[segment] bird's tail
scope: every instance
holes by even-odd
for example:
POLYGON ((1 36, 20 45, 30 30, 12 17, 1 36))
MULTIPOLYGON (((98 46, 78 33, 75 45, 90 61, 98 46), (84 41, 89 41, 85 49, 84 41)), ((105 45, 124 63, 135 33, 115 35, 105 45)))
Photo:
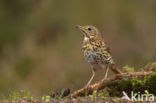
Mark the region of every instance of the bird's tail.
POLYGON ((116 74, 121 74, 122 72, 122 71, 118 69, 115 65, 111 65, 110 69, 116 74))

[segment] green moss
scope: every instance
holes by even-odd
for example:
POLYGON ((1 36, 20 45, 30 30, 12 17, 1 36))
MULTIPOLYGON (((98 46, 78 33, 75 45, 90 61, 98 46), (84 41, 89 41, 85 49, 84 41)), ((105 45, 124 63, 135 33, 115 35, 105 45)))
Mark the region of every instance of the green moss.
POLYGON ((25 90, 21 90, 18 92, 10 92, 8 96, 3 96, 2 101, 7 101, 5 100, 10 101, 17 101, 23 98, 33 100, 34 97, 33 97, 29 91, 25 90))
POLYGON ((119 87, 119 83, 114 81, 115 82, 110 82, 105 84, 106 87, 109 87, 108 91, 107 89, 109 95, 114 97, 115 96, 120 95, 118 94, 122 94, 117 90, 115 89, 119 87))
POLYGON ((144 84, 144 82, 143 81, 138 79, 139 78, 133 78, 132 80, 131 78, 131 83, 133 91, 137 92, 138 91, 143 92, 144 84))
POLYGON ((156 96, 156 72, 151 73, 149 76, 145 76, 144 79, 144 87, 151 93, 155 94, 156 96))
POLYGON ((115 103, 119 103, 121 102, 116 99, 112 99, 112 102, 115 103))
POLYGON ((110 96, 115 97, 120 95, 121 93, 115 90, 115 89, 112 89, 108 90, 110 96))
POLYGON ((130 80, 126 75, 122 80, 119 85, 120 86, 124 88, 126 88, 130 85, 131 81, 130 80))
POLYGON ((152 63, 148 63, 143 69, 146 71, 156 71, 156 62, 150 62, 152 63))
POLYGON ((127 65, 123 67, 122 70, 124 72, 134 72, 134 67, 130 67, 127 65))
POLYGON ((152 73, 149 75, 144 77, 143 80, 138 79, 137 77, 132 79, 131 79, 126 76, 120 81, 116 81, 105 84, 108 88, 109 86, 108 92, 110 96, 122 96, 122 91, 125 91, 129 96, 131 93, 131 91, 143 93, 145 92, 145 90, 149 91, 149 93, 151 93, 155 95, 156 95, 156 73, 154 73, 156 72, 152 73))
POLYGON ((136 78, 132 78, 134 79, 131 79, 131 82, 132 86, 142 86, 144 82, 143 81, 136 78))

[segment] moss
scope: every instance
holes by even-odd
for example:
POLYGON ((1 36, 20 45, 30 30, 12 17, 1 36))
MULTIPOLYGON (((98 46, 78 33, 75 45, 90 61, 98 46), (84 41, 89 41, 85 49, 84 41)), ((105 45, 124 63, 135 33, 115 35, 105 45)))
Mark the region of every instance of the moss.
POLYGON ((134 72, 134 67, 130 67, 127 65, 123 67, 122 70, 124 72, 134 72))
POLYGON ((115 97, 119 95, 120 93, 114 89, 110 90, 108 90, 109 94, 111 97, 115 97))
POLYGON ((112 99, 112 102, 115 103, 119 103, 121 102, 116 99, 112 99))
POLYGON ((138 92, 136 91, 144 92, 143 87, 144 89, 144 82, 143 81, 136 78, 132 78, 134 79, 131 79, 131 83, 133 91, 138 92))
POLYGON ((2 101, 6 101, 6 100, 10 102, 11 101, 19 101, 23 99, 26 99, 33 100, 34 98, 29 91, 25 90, 21 90, 17 92, 13 92, 11 91, 8 96, 3 96, 2 101))
POLYGON ((156 73, 154 73, 156 72, 152 73, 149 75, 144 77, 143 80, 141 80, 137 78, 129 79, 129 78, 125 76, 121 81, 116 81, 105 84, 108 88, 109 86, 108 92, 110 96, 122 96, 122 91, 125 91, 129 96, 131 93, 131 91, 136 92, 144 93, 145 91, 146 90, 155 95, 156 95, 156 73))
POLYGON ((131 81, 130 80, 126 75, 122 80, 119 85, 120 86, 124 88, 126 88, 130 85, 131 81))
POLYGON ((119 88, 118 90, 119 84, 120 83, 113 81, 115 82, 110 82, 105 84, 105 86, 109 87, 109 89, 107 89, 109 95, 113 97, 121 94, 119 90, 118 92, 119 88))
POLYGON ((149 76, 145 76, 144 79, 144 87, 151 93, 155 94, 156 96, 156 72, 151 73, 149 76))
MULTIPOLYGON (((145 90, 147 90, 151 93, 155 95, 156 95, 156 73, 151 73, 150 75, 146 76, 145 76, 143 80, 141 80, 137 78, 135 78, 131 79, 129 84, 127 85, 129 86, 125 86, 125 87, 127 91, 127 93, 130 93, 130 91, 138 92, 139 90, 140 93, 144 93, 145 90)), ((124 82, 120 82, 120 86, 122 83, 124 82)))
POLYGON ((150 62, 152 63, 148 63, 143 69, 146 71, 155 71, 156 73, 156 62, 150 62))

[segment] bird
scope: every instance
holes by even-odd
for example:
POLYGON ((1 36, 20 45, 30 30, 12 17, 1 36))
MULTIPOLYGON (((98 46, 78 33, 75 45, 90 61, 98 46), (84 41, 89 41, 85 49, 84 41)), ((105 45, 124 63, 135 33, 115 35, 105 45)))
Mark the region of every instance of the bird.
POLYGON ((117 74, 122 72, 119 69, 115 68, 114 67, 115 64, 113 59, 109 48, 106 44, 103 38, 102 37, 101 33, 99 31, 95 26, 89 25, 82 26, 80 25, 76 25, 75 27, 80 30, 83 34, 84 35, 84 39, 82 44, 82 48, 84 55, 85 58, 88 63, 90 64, 92 72, 92 75, 85 87, 88 88, 88 85, 89 87, 94 77, 96 72, 99 68, 103 68, 106 69, 106 72, 102 80, 103 81, 107 78, 108 72, 111 67, 111 69, 112 71, 117 74))

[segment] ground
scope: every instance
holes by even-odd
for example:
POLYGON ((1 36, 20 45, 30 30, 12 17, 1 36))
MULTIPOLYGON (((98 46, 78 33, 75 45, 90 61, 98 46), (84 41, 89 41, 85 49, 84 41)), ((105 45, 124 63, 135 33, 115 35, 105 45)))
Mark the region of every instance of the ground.
MULTIPOLYGON (((90 97, 78 97, 80 98, 76 98, 68 99, 70 98, 66 99, 60 99, 62 100, 56 99, 52 99, 46 103, 156 103, 156 99, 154 102, 146 102, 148 101, 141 102, 137 102, 139 101, 134 102, 126 100, 120 99, 122 98, 114 97, 107 97, 103 98, 99 97, 94 98, 90 97)), ((45 103, 46 101, 35 99, 31 101, 30 99, 22 99, 18 101, 15 102, 18 103, 45 103)), ((12 101, 12 103, 16 103, 14 102, 12 101)))

